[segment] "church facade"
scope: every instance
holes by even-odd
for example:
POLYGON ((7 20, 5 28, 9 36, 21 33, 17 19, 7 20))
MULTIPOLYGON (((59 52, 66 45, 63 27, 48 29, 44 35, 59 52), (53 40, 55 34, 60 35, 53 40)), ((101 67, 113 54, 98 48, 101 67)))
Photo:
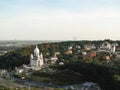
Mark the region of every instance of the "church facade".
POLYGON ((112 53, 115 53, 116 52, 116 48, 118 45, 119 44, 115 43, 112 44, 106 41, 100 46, 100 49, 107 50, 112 53))
POLYGON ((38 47, 36 46, 35 50, 34 48, 34 52, 35 53, 31 54, 30 59, 30 66, 34 68, 41 68, 44 64, 43 56, 41 52, 40 54, 40 51, 38 47))

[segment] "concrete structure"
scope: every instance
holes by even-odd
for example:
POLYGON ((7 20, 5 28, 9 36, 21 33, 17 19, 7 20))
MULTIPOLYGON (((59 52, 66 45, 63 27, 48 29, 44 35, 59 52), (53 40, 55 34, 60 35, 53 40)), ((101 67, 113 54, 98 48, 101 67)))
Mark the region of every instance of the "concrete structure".
POLYGON ((34 68, 41 68, 44 64, 44 63, 42 52, 41 54, 37 46, 36 47, 34 50, 34 54, 31 54, 30 59, 30 66, 34 68))
POLYGON ((118 46, 118 44, 116 43, 110 44, 109 42, 105 41, 100 47, 101 50, 107 50, 113 54, 116 52, 116 46, 118 46))
POLYGON ((111 53, 115 53, 116 51, 116 47, 119 45, 116 43, 114 43, 112 44, 111 53))
POLYGON ((109 42, 106 41, 103 43, 102 44, 100 47, 101 49, 105 49, 110 50, 112 46, 109 42))

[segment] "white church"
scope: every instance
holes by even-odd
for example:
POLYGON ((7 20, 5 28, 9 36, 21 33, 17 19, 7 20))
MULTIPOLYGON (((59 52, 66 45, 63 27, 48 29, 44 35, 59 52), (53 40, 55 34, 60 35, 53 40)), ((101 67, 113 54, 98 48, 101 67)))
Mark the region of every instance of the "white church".
POLYGON ((100 47, 100 49, 107 50, 111 52, 111 53, 115 53, 116 51, 116 47, 119 45, 116 43, 110 44, 110 43, 106 41, 103 43, 102 44, 100 47))
POLYGON ((16 66, 15 68, 16 74, 19 74, 27 71, 32 69, 33 70, 39 70, 43 67, 44 63, 42 52, 41 54, 40 51, 38 47, 36 46, 35 50, 34 48, 34 52, 35 53, 31 54, 30 59, 30 64, 28 65, 23 64, 22 67, 17 68, 16 66))
POLYGON ((31 54, 30 59, 30 66, 34 69, 40 69, 44 64, 43 56, 41 52, 40 54, 40 51, 38 47, 36 46, 35 50, 34 48, 34 52, 35 53, 31 54))

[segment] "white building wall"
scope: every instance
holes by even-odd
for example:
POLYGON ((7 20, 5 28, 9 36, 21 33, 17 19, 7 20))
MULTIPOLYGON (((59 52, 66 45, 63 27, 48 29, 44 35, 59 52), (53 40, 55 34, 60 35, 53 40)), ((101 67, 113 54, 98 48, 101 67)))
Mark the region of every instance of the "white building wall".
POLYGON ((41 52, 41 55, 39 55, 39 50, 36 45, 36 48, 34 50, 34 54, 32 55, 31 53, 30 62, 31 67, 35 67, 33 68, 37 67, 35 68, 41 68, 44 64, 43 56, 41 52))
POLYGON ((36 66, 37 63, 36 60, 31 60, 30 65, 32 66, 36 66))

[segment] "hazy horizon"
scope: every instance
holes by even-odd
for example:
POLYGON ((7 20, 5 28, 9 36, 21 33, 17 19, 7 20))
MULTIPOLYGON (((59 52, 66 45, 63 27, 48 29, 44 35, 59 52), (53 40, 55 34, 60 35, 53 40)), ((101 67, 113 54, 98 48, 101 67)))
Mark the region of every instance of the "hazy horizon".
POLYGON ((120 25, 120 1, 118 0, 0 0, 0 40, 73 40, 73 37, 76 37, 78 41, 79 40, 103 40, 107 38, 111 39, 112 40, 119 40, 120 38, 119 32, 120 28, 119 23, 120 25))

